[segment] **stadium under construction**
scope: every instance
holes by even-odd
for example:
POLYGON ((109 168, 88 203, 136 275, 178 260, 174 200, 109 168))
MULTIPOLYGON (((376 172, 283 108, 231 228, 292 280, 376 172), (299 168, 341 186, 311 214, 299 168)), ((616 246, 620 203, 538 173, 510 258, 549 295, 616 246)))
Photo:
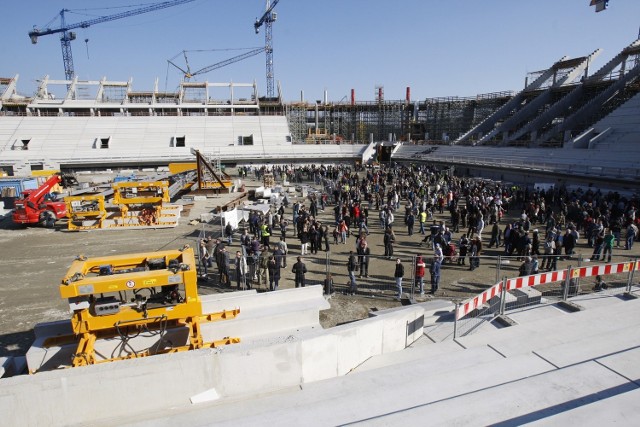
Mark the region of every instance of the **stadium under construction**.
POLYGON ((546 68, 528 75, 524 89, 516 93, 507 91, 466 97, 411 99, 409 87, 404 100, 386 100, 383 87, 375 87, 375 101, 356 101, 354 92, 347 102, 320 101, 284 103, 279 86, 275 97, 260 97, 256 84, 193 82, 183 82, 177 92, 135 92, 130 82, 63 80, 43 78, 35 95, 30 98, 18 92, 18 76, 0 79, 0 166, 10 175, 28 175, 34 170, 145 166, 149 167, 166 166, 169 162, 192 161, 192 149, 227 164, 266 163, 304 163, 322 158, 329 162, 342 161, 428 161, 475 170, 492 170, 498 162, 502 170, 518 173, 566 176, 590 182, 635 183, 640 175, 635 159, 638 152, 638 110, 640 106, 640 40, 635 40, 593 73, 589 67, 601 50, 576 58, 562 57, 546 68))

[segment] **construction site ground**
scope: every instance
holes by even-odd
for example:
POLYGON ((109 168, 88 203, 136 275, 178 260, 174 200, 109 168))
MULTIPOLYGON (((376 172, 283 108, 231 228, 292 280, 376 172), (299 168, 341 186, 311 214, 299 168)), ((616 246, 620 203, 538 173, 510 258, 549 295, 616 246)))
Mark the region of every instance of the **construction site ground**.
MULTIPOLYGON (((24 355, 34 339, 33 327, 39 323, 70 318, 67 302, 60 298, 58 287, 61 279, 76 256, 81 254, 91 257, 179 248, 186 244, 195 245, 204 227, 199 221, 201 214, 209 212, 238 196, 234 194, 215 195, 197 201, 176 228, 165 229, 92 231, 88 232, 67 232, 63 221, 58 222, 55 229, 34 228, 22 228, 13 224, 10 217, 5 217, 0 224, 0 357, 24 355)), ((330 297, 331 309, 319 313, 321 324, 326 328, 368 317, 370 312, 399 306, 404 303, 393 298, 393 281, 394 259, 374 258, 370 264, 369 273, 380 283, 388 282, 389 288, 385 293, 359 292, 355 297, 337 292, 330 297)), ((418 302, 436 298, 460 301, 476 294, 496 283, 496 264, 482 261, 480 268, 470 272, 467 266, 447 265, 443 268, 440 289, 435 295, 415 295, 418 302)), ((404 206, 396 214, 396 255, 408 260, 413 255, 432 256, 430 245, 419 245, 422 237, 419 233, 409 236, 403 222, 404 206)), ((355 237, 351 236, 347 244, 331 245, 332 270, 338 291, 347 284, 346 261, 349 251, 355 249, 355 237)), ((372 255, 381 256, 384 252, 382 243, 383 233, 378 222, 378 212, 374 208, 370 212, 370 234, 368 238, 372 255)), ((294 287, 291 267, 300 253, 300 243, 294 236, 287 239, 289 246, 288 268, 282 270, 281 289, 294 287)), ((232 292, 235 288, 220 287, 212 273, 211 280, 198 286, 201 295, 223 292, 232 292)), ((325 223, 333 224, 333 208, 328 208, 318 216, 325 223)), ((640 255, 640 245, 636 245, 632 251, 614 249, 614 255, 640 255)), ((583 239, 576 251, 588 257, 593 249, 586 247, 583 239)), ((510 277, 517 276, 517 266, 515 262, 502 274, 510 277)), ((503 247, 484 250, 483 255, 499 255, 503 253, 503 247)), ((261 183, 253 178, 245 181, 247 190, 258 187, 261 183)), ((237 237, 228 250, 233 254, 240 247, 237 237)), ((323 278, 316 274, 308 279, 313 283, 321 283, 323 278)), ((207 228, 219 234, 221 226, 214 223, 207 228)), ((520 212, 510 211, 506 220, 519 216, 520 212)), ((448 212, 434 217, 448 222, 448 212)), ((485 246, 488 241, 489 230, 485 229, 483 235, 485 246)), ((290 205, 285 214, 291 219, 292 209, 290 205)), ((430 288, 428 276, 425 281, 425 290, 430 288)), ((405 272, 413 267, 405 261, 405 272)), ((301 193, 291 199, 302 201, 301 193)), ((325 257, 324 252, 320 251, 318 257, 325 257)), ((266 291, 263 285, 258 291, 266 291)), ((456 242, 461 234, 456 233, 456 242)))

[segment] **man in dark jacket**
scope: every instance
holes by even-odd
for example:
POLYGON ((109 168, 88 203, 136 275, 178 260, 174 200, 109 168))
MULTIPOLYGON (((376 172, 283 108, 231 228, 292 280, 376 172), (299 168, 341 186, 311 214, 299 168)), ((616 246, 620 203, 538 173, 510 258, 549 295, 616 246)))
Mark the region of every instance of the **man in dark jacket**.
POLYGON ((270 290, 273 291, 277 290, 280 278, 280 273, 281 263, 274 254, 268 260, 269 285, 270 290))
POLYGON ((307 271, 305 264, 302 262, 302 258, 298 255, 297 261, 293 266, 292 271, 294 274, 295 287, 305 287, 305 275, 307 271))
POLYGON ((396 283, 398 294, 397 299, 400 300, 402 296, 402 281, 404 274, 404 267, 401 263, 401 259, 397 258, 395 267, 394 276, 396 283))

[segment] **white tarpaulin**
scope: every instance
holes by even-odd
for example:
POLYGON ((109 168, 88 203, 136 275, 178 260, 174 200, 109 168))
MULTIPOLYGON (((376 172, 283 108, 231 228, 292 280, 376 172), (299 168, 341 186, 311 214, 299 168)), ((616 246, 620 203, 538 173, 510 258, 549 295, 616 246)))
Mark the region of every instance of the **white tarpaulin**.
POLYGON ((221 212, 220 215, 222 219, 222 225, 226 226, 229 222, 233 228, 233 229, 237 229, 240 222, 244 219, 244 221, 248 221, 249 217, 250 211, 259 211, 265 214, 270 210, 270 204, 256 204, 254 205, 247 205, 242 209, 235 208, 231 210, 225 212, 221 212))

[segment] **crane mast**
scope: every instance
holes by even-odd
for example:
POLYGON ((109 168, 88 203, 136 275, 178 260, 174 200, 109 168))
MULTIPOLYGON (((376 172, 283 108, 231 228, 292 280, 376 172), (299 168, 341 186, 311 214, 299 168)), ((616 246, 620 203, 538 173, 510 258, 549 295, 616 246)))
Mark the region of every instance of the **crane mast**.
POLYGON ((254 23, 254 27, 257 34, 261 26, 264 24, 265 28, 265 43, 266 65, 267 98, 274 98, 274 69, 273 58, 272 35, 272 24, 276 21, 277 15, 273 10, 280 0, 274 0, 272 3, 270 0, 266 0, 266 10, 262 17, 254 23))
POLYGON ((28 33, 33 45, 37 43, 38 37, 51 34, 62 33, 60 37, 63 61, 65 70, 65 79, 72 80, 75 75, 71 46, 70 42, 76 38, 76 34, 70 30, 78 28, 87 28, 92 25, 142 14, 195 1, 196 0, 172 0, 150 5, 127 11, 100 17, 89 20, 67 25, 65 17, 65 13, 70 11, 67 9, 63 9, 59 12, 61 24, 59 28, 47 28, 43 30, 35 28, 28 33))

